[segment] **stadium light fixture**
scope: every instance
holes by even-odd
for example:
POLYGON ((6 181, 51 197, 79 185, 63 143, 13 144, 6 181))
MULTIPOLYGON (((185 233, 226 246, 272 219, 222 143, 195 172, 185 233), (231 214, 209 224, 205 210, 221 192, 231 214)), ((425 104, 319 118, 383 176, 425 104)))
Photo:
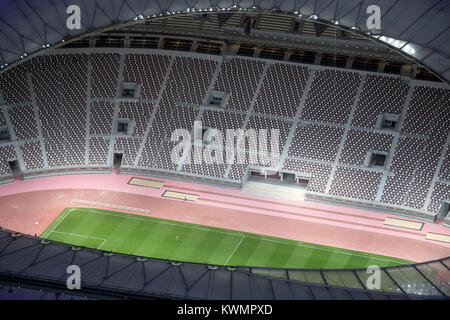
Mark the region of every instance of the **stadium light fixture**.
POLYGON ((405 45, 402 49, 401 47, 401 50, 411 55, 413 55, 417 52, 416 51, 410 44, 405 45))
POLYGON ((315 14, 312 15, 308 18, 312 19, 317 20, 318 18, 319 17, 315 14))

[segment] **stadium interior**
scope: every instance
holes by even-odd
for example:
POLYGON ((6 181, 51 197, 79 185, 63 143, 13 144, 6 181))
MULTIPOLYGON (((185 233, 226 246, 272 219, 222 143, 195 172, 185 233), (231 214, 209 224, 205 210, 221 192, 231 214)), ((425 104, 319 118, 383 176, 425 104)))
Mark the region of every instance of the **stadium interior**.
MULTIPOLYGON (((0 202, 4 209, 0 216, 0 296, 15 299, 164 298, 221 299, 389 299, 449 298, 450 294, 450 87, 445 78, 409 56, 353 30, 314 19, 272 12, 230 10, 225 12, 196 12, 167 15, 85 33, 29 56, 2 69, 0 77, 0 202), (380 291, 370 291, 365 286, 366 276, 358 264, 333 267, 310 264, 251 265, 252 261, 231 258, 243 239, 227 259, 210 260, 214 266, 199 259, 179 263, 182 257, 121 251, 86 242, 75 249, 67 238, 57 238, 57 226, 63 234, 65 219, 49 199, 47 210, 53 210, 48 218, 29 216, 30 226, 25 227, 10 216, 19 214, 12 196, 55 189, 85 189, 85 198, 75 193, 61 196, 67 207, 100 208, 162 218, 151 200, 120 202, 121 196, 114 197, 122 206, 111 207, 94 189, 118 192, 136 188, 161 199, 160 189, 168 210, 186 210, 184 218, 167 215, 169 219, 256 234, 259 230, 250 223, 240 229, 238 215, 222 223, 213 221, 222 209, 212 210, 204 220, 189 218, 190 210, 203 201, 224 202, 224 210, 247 208, 291 214, 297 210, 322 210, 311 215, 309 223, 346 228, 348 222, 361 233, 376 234, 417 242, 417 252, 401 252, 407 245, 398 248, 398 256, 360 243, 355 233, 342 248, 389 256, 411 262, 407 267, 401 263, 382 266, 387 279, 380 291), (204 129, 214 129, 224 132, 228 129, 279 129, 279 162, 275 167, 251 162, 251 140, 240 146, 235 142, 224 147, 234 155, 243 147, 246 163, 199 164, 189 160, 195 157, 194 150, 181 153, 181 163, 172 163, 171 152, 177 144, 170 137, 175 128, 194 133, 194 121, 201 121, 204 129), (90 279, 82 295, 67 291, 59 281, 64 278, 63 262, 77 259, 86 263, 90 279), (364 230, 369 220, 380 225, 385 231, 364 230), (60 267, 51 281, 47 277, 52 265, 60 267), (132 282, 122 270, 128 269, 135 274, 132 282), (38 181, 51 181, 43 190, 38 181), (23 272, 12 277, 5 274, 18 270, 23 272), (43 281, 48 283, 45 290, 37 289, 43 281), (165 279, 149 281, 160 273, 165 279), (14 281, 27 288, 20 292, 14 281), (32 253, 26 261, 19 260, 28 253, 32 253), (421 225, 416 230, 407 223, 421 225), (58 256, 58 262, 45 257, 58 256), (145 264, 143 271, 134 264, 145 264)), ((303 235, 305 229, 268 231, 267 236, 330 246, 334 244, 303 235)), ((45 198, 27 199, 24 195, 19 201, 37 204, 45 198)), ((201 148, 206 149, 209 143, 203 134, 201 148)), ((265 228, 277 227, 275 216, 265 228)))

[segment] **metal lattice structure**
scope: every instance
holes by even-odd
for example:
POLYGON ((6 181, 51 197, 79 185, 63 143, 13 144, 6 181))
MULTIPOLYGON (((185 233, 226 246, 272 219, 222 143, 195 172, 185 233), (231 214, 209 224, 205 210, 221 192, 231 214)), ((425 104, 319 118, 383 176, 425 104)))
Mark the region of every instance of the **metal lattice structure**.
POLYGON ((185 263, 117 254, 83 248, 75 248, 65 244, 46 242, 40 239, 2 230, 0 234, 0 282, 17 283, 24 286, 76 293, 67 289, 66 282, 68 276, 66 272, 68 265, 78 265, 81 270, 81 290, 77 293, 84 296, 159 299, 219 299, 223 300, 244 299, 272 300, 279 299, 327 299, 348 300, 371 299, 450 299, 450 257, 435 261, 407 266, 380 268, 380 290, 368 290, 367 286, 369 274, 366 269, 354 270, 311 270, 213 266, 191 263, 185 263))
POLYGON ((245 11, 252 12, 273 12, 313 19, 351 30, 383 43, 414 59, 439 75, 446 81, 450 81, 450 1, 446 0, 423 1, 419 0, 398 0, 394 1, 380 0, 367 1, 355 0, 266 0, 176 0, 172 1, 156 0, 74 0, 69 3, 64 0, 57 1, 49 0, 7 0, 0 3, 0 65, 4 68, 24 59, 37 52, 87 34, 126 25, 178 14, 195 13, 245 11), (369 5, 378 5, 381 10, 381 29, 376 38, 369 33, 366 24, 369 15, 366 11, 369 5), (79 5, 82 15, 81 30, 68 30, 66 23, 68 17, 67 10, 69 5, 79 5))

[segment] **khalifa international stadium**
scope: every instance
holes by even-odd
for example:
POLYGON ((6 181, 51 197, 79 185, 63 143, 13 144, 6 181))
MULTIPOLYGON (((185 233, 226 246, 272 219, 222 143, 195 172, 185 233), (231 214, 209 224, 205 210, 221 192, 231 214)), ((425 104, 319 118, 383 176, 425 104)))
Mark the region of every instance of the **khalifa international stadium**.
POLYGON ((90 300, 107 299, 190 300, 449 300, 450 288, 450 0, 74 0, 4 0, 0 2, 0 300, 90 300))

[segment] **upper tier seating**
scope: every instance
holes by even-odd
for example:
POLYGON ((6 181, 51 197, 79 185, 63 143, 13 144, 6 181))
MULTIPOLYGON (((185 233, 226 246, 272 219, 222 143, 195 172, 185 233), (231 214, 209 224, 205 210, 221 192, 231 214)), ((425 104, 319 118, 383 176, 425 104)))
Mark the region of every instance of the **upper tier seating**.
MULTIPOLYGON (((186 159, 194 160, 193 150, 185 154, 184 163, 172 163, 171 154, 176 143, 169 140, 174 129, 186 129, 192 136, 194 121, 201 120, 204 129, 217 128, 225 136, 227 129, 267 129, 270 139, 271 129, 279 129, 280 169, 309 178, 308 195, 363 202, 430 216, 439 212, 442 202, 449 199, 450 165, 449 129, 450 125, 450 90, 441 85, 427 85, 423 82, 408 81, 402 77, 355 72, 278 62, 270 63, 258 59, 226 57, 222 63, 217 56, 190 57, 175 54, 113 53, 106 52, 83 54, 64 53, 63 48, 60 52, 39 56, 0 74, 0 94, 3 99, 0 115, 0 127, 7 127, 11 139, 0 140, 0 181, 9 181, 11 172, 8 161, 18 160, 25 175, 54 173, 55 169, 62 173, 68 170, 108 169, 112 164, 112 153, 123 153, 122 166, 126 170, 155 171, 207 178, 223 183, 242 183, 249 168, 249 151, 260 147, 259 143, 247 138, 245 145, 246 163, 203 164, 187 163, 186 159), (376 128, 381 114, 397 115, 401 126, 395 130, 381 130, 376 128), (212 89, 230 95, 222 109, 204 105, 212 89), (367 158, 370 151, 387 154, 385 167, 367 167, 367 158), (138 84, 139 97, 121 98, 123 82, 138 84), (131 120, 132 132, 116 132, 119 119, 131 120), (309 92, 304 92, 307 82, 311 84, 309 92)), ((268 167, 260 161, 252 167, 268 167)), ((237 147, 236 142, 231 147, 234 154, 237 147)))

